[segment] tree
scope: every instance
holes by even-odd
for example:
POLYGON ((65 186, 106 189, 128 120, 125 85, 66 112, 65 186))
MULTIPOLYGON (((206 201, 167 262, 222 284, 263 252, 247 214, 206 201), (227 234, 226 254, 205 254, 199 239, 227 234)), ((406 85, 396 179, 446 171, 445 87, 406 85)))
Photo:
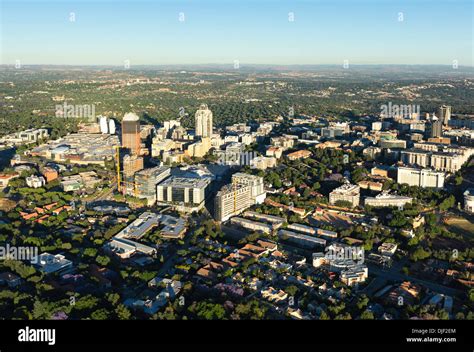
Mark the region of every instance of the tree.
POLYGON ((129 320, 131 316, 131 312, 130 311, 125 305, 121 304, 119 304, 115 310, 115 312, 117 315, 118 319, 123 320, 129 320))
POLYGON ((364 320, 373 320, 374 318, 374 316, 372 312, 367 310, 366 310, 361 314, 360 318, 364 320))
POLYGON ((110 260, 110 258, 106 256, 103 256, 99 255, 98 257, 97 255, 96 262, 99 264, 103 266, 107 266, 109 264, 110 260))

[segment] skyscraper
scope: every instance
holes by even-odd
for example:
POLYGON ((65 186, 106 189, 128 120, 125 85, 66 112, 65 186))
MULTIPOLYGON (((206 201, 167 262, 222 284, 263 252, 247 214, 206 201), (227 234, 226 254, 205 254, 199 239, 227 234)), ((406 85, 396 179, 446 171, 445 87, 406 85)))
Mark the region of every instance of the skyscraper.
POLYGON ((138 155, 140 150, 140 125, 139 118, 136 114, 132 113, 126 113, 122 121, 122 147, 130 150, 131 154, 138 155))
POLYGON ((206 104, 201 104, 199 109, 196 111, 195 118, 195 132, 196 136, 207 137, 211 138, 213 130, 213 115, 211 111, 206 104))
POLYGON ((442 131, 443 121, 440 117, 440 119, 432 119, 432 120, 429 124, 428 133, 429 131, 428 137, 431 138, 435 138, 442 137, 443 132, 442 131))
POLYGON ((448 125, 449 121, 451 118, 451 106, 443 105, 438 109, 438 116, 444 125, 448 125))

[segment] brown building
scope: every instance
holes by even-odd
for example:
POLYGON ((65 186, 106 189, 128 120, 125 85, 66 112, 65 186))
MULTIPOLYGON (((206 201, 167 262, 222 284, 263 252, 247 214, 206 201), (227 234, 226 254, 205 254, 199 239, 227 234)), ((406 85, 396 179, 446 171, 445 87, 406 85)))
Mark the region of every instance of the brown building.
POLYGON ((139 155, 141 147, 140 126, 139 118, 136 114, 132 113, 126 113, 122 121, 122 147, 128 149, 132 154, 139 155))
POLYGON ((43 175, 48 183, 58 178, 58 173, 54 168, 46 167, 43 170, 43 175))

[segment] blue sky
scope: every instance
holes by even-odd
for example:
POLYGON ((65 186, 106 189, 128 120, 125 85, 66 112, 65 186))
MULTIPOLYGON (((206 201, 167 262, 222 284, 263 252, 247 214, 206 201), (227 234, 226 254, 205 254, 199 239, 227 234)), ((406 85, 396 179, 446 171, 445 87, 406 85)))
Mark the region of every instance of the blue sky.
POLYGON ((23 64, 70 64, 123 65, 124 60, 130 60, 131 65, 158 64, 202 64, 207 63, 232 64, 236 59, 242 64, 342 64, 345 59, 351 64, 451 64, 456 59, 461 66, 473 66, 473 6, 471 0, 218 0, 120 0, 46 1, 0 0, 1 4, 1 64, 14 64, 17 59, 23 64), (71 12, 75 13, 75 22, 68 21, 71 12), (289 21, 289 13, 294 13, 294 22, 289 21), (184 22, 179 21, 180 12, 184 14, 184 22), (398 21, 399 12, 403 13, 403 21, 398 21))

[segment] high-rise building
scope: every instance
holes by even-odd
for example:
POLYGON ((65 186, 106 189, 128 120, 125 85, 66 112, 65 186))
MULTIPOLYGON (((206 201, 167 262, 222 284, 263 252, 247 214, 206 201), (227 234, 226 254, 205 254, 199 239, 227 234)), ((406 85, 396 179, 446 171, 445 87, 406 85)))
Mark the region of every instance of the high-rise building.
POLYGON ((216 195, 215 200, 215 219, 218 221, 227 221, 231 217, 237 215, 249 207, 253 204, 251 196, 251 188, 249 185, 237 184, 224 185, 216 195))
POLYGON ((251 188, 251 198, 253 204, 262 204, 266 197, 266 193, 264 189, 264 184, 263 177, 261 177, 244 173, 237 173, 232 176, 232 183, 235 184, 249 185, 251 188))
POLYGON ((428 134, 427 134, 429 138, 433 138, 442 137, 443 132, 442 130, 443 124, 443 120, 440 118, 441 119, 433 120, 429 123, 428 134))
POLYGON ((207 137, 212 137, 213 125, 213 115, 211 111, 206 104, 201 104, 199 109, 196 111, 195 118, 195 132, 196 136, 207 137))
POLYGON ((449 121, 451 118, 451 106, 443 105, 438 108, 438 116, 444 125, 448 125, 449 121))
POLYGON ((135 172, 142 170, 144 167, 144 162, 143 157, 141 157, 137 155, 128 155, 128 154, 123 157, 123 175, 124 181, 129 182, 131 182, 130 178, 135 174, 135 172))
POLYGON ((122 121, 122 147, 129 149, 132 154, 138 155, 140 151, 141 146, 140 133, 140 125, 139 118, 136 114, 132 113, 126 113, 122 121))

